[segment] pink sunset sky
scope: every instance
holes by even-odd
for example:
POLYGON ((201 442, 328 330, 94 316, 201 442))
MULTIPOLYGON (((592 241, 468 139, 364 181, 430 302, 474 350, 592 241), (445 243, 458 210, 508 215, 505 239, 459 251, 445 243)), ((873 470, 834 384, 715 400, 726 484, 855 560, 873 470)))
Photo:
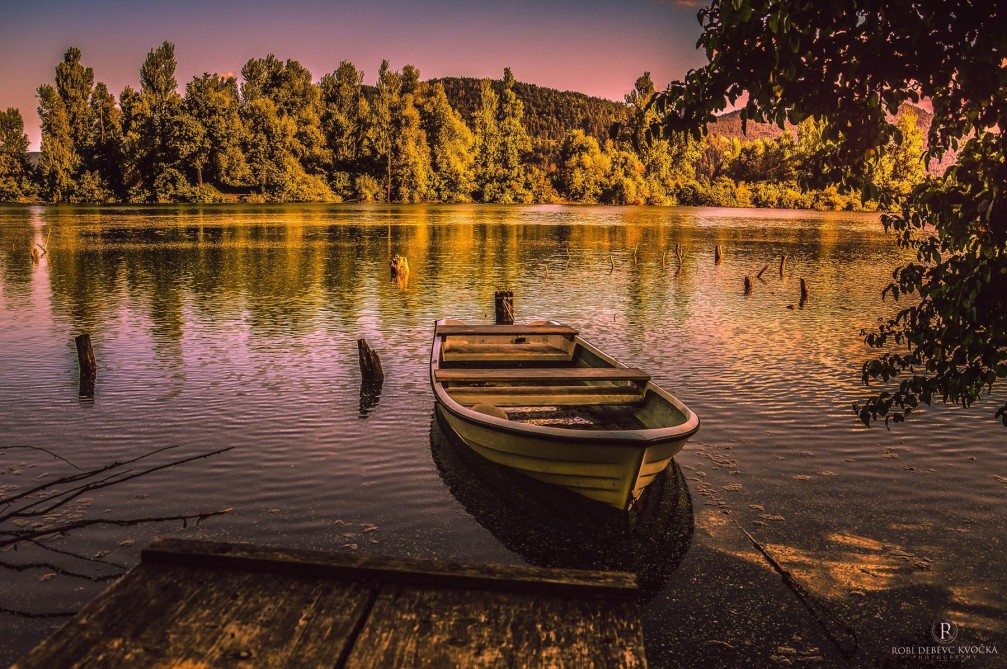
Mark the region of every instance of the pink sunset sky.
POLYGON ((81 48, 84 63, 117 95, 128 84, 138 88, 139 68, 147 52, 165 40, 175 43, 179 86, 202 72, 238 72, 246 60, 272 52, 282 59, 297 59, 311 71, 316 81, 346 58, 365 71, 366 82, 371 84, 384 57, 397 69, 408 63, 419 67, 423 79, 447 76, 500 77, 504 67, 511 67, 518 80, 618 100, 631 89, 635 78, 649 69, 659 88, 706 60, 694 46, 700 31, 695 0, 555 0, 492 2, 473 0, 376 0, 358 3, 299 0, 284 2, 217 0, 158 2, 43 0, 30 3, 4 3, 0 8, 0 108, 18 107, 24 116, 32 150, 38 150, 40 137, 35 90, 40 84, 53 81, 55 66, 68 46, 81 48))

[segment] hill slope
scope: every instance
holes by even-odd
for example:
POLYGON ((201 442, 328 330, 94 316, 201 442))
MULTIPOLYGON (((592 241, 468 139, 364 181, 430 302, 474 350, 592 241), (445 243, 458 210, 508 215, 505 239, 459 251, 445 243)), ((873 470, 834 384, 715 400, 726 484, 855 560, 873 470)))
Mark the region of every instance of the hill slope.
MULTIPOLYGON (((626 113, 626 104, 571 91, 563 91, 516 81, 515 92, 525 105, 525 125, 532 138, 550 140, 560 140, 568 130, 581 129, 603 142, 608 137, 609 129, 613 122, 624 120, 626 113)), ((442 83, 452 105, 470 125, 480 102, 481 92, 481 79, 465 77, 449 77, 430 80, 430 83, 442 83)), ((493 84, 499 93, 503 82, 493 80, 493 84)))

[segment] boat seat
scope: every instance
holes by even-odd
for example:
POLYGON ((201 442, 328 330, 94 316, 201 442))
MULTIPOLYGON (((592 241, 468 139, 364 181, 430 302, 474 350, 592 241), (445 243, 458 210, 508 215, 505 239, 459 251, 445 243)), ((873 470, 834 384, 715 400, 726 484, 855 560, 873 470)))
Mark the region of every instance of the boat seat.
POLYGON ((556 362, 570 361, 571 354, 560 348, 542 342, 504 343, 456 343, 448 341, 443 350, 443 359, 447 362, 556 362))
POLYGON ((480 406, 491 405, 495 407, 552 406, 573 406, 623 404, 631 404, 643 399, 643 393, 637 385, 620 385, 580 386, 561 385, 555 386, 542 385, 534 386, 466 386, 448 388, 447 392, 458 403, 478 411, 480 406))
POLYGON ((435 380, 442 383, 461 382, 478 382, 527 381, 541 382, 590 381, 629 382, 640 383, 650 381, 650 375, 640 369, 632 368, 597 368, 579 367, 575 368, 561 367, 563 368, 493 369, 438 369, 435 373, 435 380))
POLYGON ((441 325, 437 327, 437 334, 441 336, 505 336, 546 335, 560 335, 571 338, 579 334, 577 330, 569 326, 548 324, 550 325, 441 325))

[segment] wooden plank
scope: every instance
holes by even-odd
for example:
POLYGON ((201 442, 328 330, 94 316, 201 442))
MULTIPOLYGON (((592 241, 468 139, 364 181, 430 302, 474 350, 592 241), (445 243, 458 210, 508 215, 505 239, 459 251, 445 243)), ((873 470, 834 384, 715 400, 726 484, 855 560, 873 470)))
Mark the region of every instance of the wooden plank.
POLYGON ((371 669, 375 667, 478 667, 482 668, 547 667, 558 669, 641 669, 646 667, 642 631, 632 603, 577 600, 502 593, 482 593, 393 586, 383 588, 346 664, 347 669, 371 669))
POLYGON ((636 385, 618 385, 602 386, 525 386, 479 387, 465 386, 448 388, 449 395, 456 401, 463 405, 488 404, 500 407, 537 406, 593 406, 623 404, 631 404, 641 400, 644 396, 636 385))
POLYGON ((560 382, 572 380, 591 381, 622 381, 645 382, 650 380, 650 375, 640 369, 632 368, 540 368, 518 369, 511 368, 497 369, 436 369, 435 378, 437 382, 460 382, 530 381, 553 382, 560 382))
POLYGON ((533 335, 560 335, 568 337, 573 337, 579 334, 579 331, 571 327, 562 325, 438 325, 437 334, 443 336, 510 336, 533 335))
POLYGON ((263 547, 246 544, 159 538, 141 553, 143 563, 223 568, 251 571, 299 574, 350 579, 357 581, 376 581, 442 587, 500 590, 579 597, 591 597, 631 599, 636 596, 636 577, 631 573, 584 570, 547 569, 535 567, 475 564, 455 561, 405 560, 384 557, 282 548, 263 547))
POLYGON ((134 570, 126 587, 109 590, 60 631, 29 654, 19 666, 23 668, 65 666, 70 658, 75 666, 104 667, 227 666, 231 667, 310 666, 334 665, 334 659, 347 654, 351 642, 370 606, 372 588, 362 584, 283 574, 264 579, 261 573, 143 564, 134 570))
POLYGON ((567 395, 573 396, 584 395, 622 394, 632 393, 640 397, 641 393, 639 386, 635 385, 623 384, 619 385, 526 385, 504 386, 452 386, 447 391, 453 396, 463 396, 482 393, 489 393, 497 395, 513 395, 518 396, 532 394, 567 395))
POLYGON ((494 344, 478 343, 448 343, 443 350, 443 356, 446 361, 457 362, 514 362, 537 361, 562 362, 571 360, 571 354, 558 347, 539 342, 530 342, 526 343, 498 343, 494 344))

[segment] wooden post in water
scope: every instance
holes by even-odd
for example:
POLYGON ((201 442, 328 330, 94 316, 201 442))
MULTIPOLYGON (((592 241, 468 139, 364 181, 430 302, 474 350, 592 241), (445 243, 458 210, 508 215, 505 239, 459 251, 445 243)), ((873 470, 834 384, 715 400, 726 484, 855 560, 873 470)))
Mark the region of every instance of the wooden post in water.
POLYGON ((358 359, 363 381, 382 381, 384 376, 379 356, 369 345, 365 339, 361 338, 357 340, 358 348, 358 359))
POLYGON ((495 291, 495 323, 498 325, 512 325, 514 321, 513 291, 495 291))
POLYGON ((810 296, 810 292, 807 284, 804 278, 800 278, 800 300, 802 303, 808 300, 810 296))
POLYGON ((781 258, 780 267, 780 278, 784 277, 786 272, 786 262, 788 257, 785 253, 781 258))
POLYGON ((77 352, 79 367, 79 396, 87 398, 93 397, 96 378, 96 373, 97 367, 93 350, 89 334, 84 333, 75 337, 75 344, 77 352))
POLYGON ((747 274, 744 278, 744 293, 747 295, 751 293, 753 286, 752 280, 747 274))
POLYGON ((721 264, 723 256, 722 246, 718 244, 715 248, 715 264, 721 264))

